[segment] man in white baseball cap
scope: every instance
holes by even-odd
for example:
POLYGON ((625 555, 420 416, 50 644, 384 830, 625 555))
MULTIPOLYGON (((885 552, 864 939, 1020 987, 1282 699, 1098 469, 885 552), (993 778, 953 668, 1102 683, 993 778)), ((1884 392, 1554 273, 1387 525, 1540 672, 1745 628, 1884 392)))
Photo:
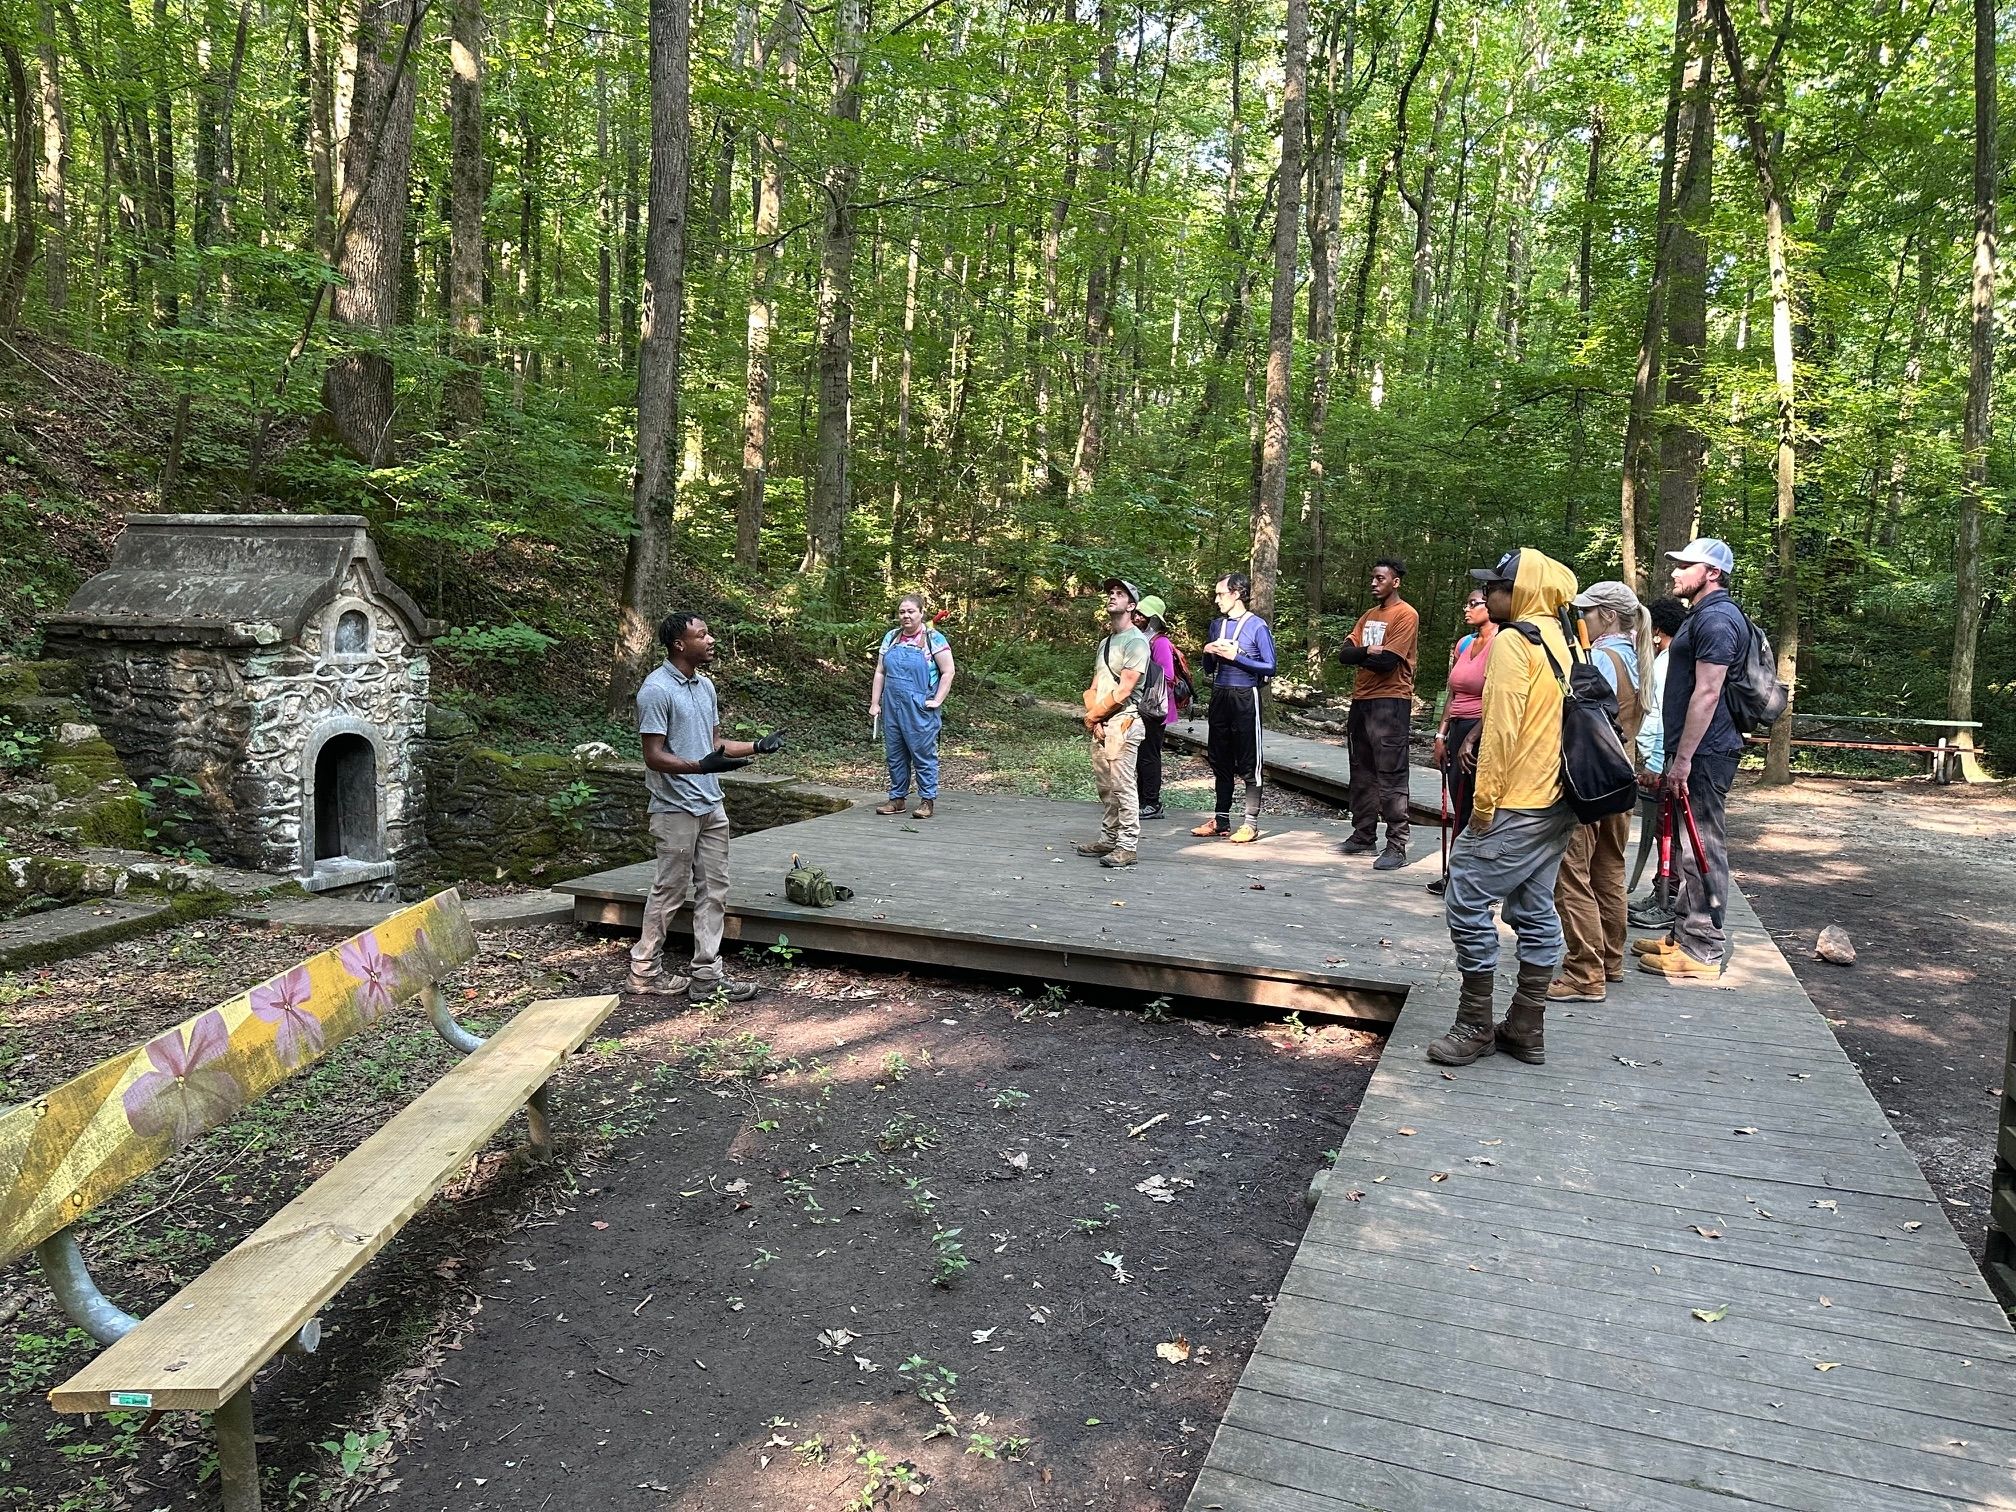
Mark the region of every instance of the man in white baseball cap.
POLYGON ((1696 863, 1683 825, 1675 834, 1675 853, 1680 862, 1680 893, 1670 934, 1634 943, 1641 969, 1677 981, 1716 981, 1722 973, 1726 948, 1724 913, 1729 874, 1726 837, 1726 803, 1744 743, 1726 698, 1728 673, 1749 653, 1750 623, 1726 589, 1735 562, 1728 544, 1716 538, 1699 538, 1670 553, 1672 592, 1691 604, 1689 617, 1669 646, 1662 712, 1664 771, 1648 778, 1670 797, 1686 794, 1700 839, 1707 874, 1696 863))

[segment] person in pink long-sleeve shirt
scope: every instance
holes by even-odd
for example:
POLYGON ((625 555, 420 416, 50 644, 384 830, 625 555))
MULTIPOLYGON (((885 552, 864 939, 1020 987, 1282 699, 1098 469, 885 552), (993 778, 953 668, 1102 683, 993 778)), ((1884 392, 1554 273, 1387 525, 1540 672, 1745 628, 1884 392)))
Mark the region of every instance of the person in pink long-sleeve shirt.
POLYGON ((1146 819, 1162 817, 1164 810, 1161 801, 1163 755, 1166 727, 1177 720, 1179 713, 1174 693, 1176 674, 1174 651, 1164 621, 1166 606, 1161 598, 1152 595, 1139 601, 1135 610, 1135 624, 1150 638, 1150 658, 1163 674, 1164 686, 1171 690, 1164 719, 1144 721, 1144 737, 1137 756, 1137 772, 1141 818, 1146 819))

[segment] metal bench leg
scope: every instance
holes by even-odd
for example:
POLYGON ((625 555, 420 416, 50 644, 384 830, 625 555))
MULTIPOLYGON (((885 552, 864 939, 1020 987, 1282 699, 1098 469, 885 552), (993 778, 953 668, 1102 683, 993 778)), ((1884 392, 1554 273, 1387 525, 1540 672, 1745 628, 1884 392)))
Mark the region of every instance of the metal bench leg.
POLYGON ((36 1246, 36 1256, 55 1296, 67 1315, 100 1344, 109 1345, 122 1338, 139 1324, 139 1319, 121 1309, 103 1294, 90 1274, 72 1227, 66 1227, 36 1246))
POLYGON ((548 1087, 543 1084, 531 1094, 526 1105, 528 1142, 535 1160, 544 1163, 554 1158, 548 1107, 548 1087))
POLYGON ((212 1424, 218 1450, 223 1512, 260 1512, 261 1500, 252 1407, 252 1387, 249 1382, 212 1413, 212 1424))

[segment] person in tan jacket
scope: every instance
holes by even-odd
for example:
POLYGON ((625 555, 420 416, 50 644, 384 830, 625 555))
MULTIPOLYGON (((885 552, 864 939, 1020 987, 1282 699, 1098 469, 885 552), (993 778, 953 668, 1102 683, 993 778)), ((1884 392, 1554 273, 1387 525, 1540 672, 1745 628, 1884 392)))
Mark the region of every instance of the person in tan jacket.
POLYGON ((1452 846, 1444 910, 1461 974, 1458 1015, 1450 1030, 1426 1049, 1430 1061, 1463 1066, 1498 1048, 1533 1064, 1544 1062, 1542 1030, 1548 986, 1566 949, 1553 897, 1559 864, 1578 822, 1561 785, 1563 687, 1547 657, 1565 669, 1571 658, 1559 615, 1578 590, 1573 572, 1535 549, 1509 551, 1494 567, 1474 570, 1472 576, 1485 587, 1487 609, 1500 630, 1492 640, 1484 687, 1471 821, 1452 846), (1494 1027, 1492 1003, 1500 944, 1494 906, 1518 937, 1518 984, 1505 1021, 1494 1027))
MULTIPOLYGON (((1631 810, 1578 826, 1558 873, 1555 896, 1567 949, 1559 974, 1548 990, 1549 1001, 1603 1002, 1607 996, 1607 982, 1622 981, 1628 928, 1625 855, 1629 839, 1631 810)), ((1619 704, 1617 721, 1625 749, 1636 759, 1638 733, 1646 715, 1640 681, 1651 666, 1653 633, 1651 616, 1628 584, 1614 580, 1596 583, 1573 599, 1592 644, 1589 659, 1607 680, 1619 704)))

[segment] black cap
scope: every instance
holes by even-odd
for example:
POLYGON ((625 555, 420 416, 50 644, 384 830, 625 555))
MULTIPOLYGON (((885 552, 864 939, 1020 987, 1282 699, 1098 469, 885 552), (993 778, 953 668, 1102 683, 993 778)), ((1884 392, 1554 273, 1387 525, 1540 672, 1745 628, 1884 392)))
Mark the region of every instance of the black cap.
POLYGON ((1102 590, 1109 591, 1116 587, 1124 590, 1130 600, 1138 604, 1141 595, 1137 587, 1127 580, 1117 577, 1111 577, 1102 582, 1102 590))
POLYGON ((1470 576, 1479 583, 1506 582, 1515 582, 1521 554, 1519 548, 1506 552, 1493 567, 1472 569, 1470 576))

